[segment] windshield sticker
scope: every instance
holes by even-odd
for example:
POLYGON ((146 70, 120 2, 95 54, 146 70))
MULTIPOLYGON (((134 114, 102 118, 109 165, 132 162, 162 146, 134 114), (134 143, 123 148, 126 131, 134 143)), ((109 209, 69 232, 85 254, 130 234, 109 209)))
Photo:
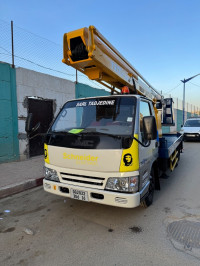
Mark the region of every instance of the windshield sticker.
POLYGON ((132 122, 133 120, 133 118, 132 117, 128 117, 127 120, 127 122, 132 122))
POLYGON ((102 105, 106 105, 110 106, 111 104, 111 106, 115 104, 115 100, 107 100, 103 101, 96 101, 82 102, 78 102, 76 105, 76 107, 95 106, 102 105))
POLYGON ((85 129, 72 129, 69 131, 68 132, 73 134, 77 134, 83 131, 85 129))

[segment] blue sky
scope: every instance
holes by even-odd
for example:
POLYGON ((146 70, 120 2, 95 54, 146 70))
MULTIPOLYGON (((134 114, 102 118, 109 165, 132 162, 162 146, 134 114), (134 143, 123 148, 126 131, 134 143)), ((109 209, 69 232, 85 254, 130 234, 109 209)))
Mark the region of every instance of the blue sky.
MULTIPOLYGON (((147 80, 158 90, 162 90, 163 94, 169 92, 173 96, 182 99, 183 95, 183 86, 179 80, 190 77, 200 73, 200 0, 131 0, 118 1, 104 0, 77 0, 69 1, 59 0, 55 1, 49 0, 21 1, 11 0, 4 1, 0 0, 0 18, 5 21, 9 22, 13 20, 15 25, 54 42, 62 45, 63 33, 90 25, 94 25, 147 80)), ((199 106, 200 108, 200 75, 186 84, 186 101, 199 106)))

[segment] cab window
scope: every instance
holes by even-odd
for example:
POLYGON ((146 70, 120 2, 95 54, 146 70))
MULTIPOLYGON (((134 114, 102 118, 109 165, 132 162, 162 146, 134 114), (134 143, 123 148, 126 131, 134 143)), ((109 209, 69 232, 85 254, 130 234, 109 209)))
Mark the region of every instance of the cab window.
POLYGON ((143 117, 152 115, 149 103, 145 101, 141 101, 140 104, 140 132, 142 141, 144 142, 143 126, 143 117))

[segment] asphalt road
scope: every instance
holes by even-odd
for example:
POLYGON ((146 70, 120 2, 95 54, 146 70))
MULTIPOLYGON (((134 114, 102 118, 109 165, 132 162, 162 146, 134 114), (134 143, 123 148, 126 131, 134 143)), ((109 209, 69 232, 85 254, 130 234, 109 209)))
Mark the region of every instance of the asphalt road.
POLYGON ((53 195, 43 191, 42 187, 34 189, 0 200, 0 265, 34 265, 48 266, 79 265, 114 265, 189 265, 200 265, 200 249, 187 248, 170 238, 167 226, 174 221, 189 221, 200 224, 200 143, 188 143, 184 144, 184 152, 178 166, 168 179, 161 179, 161 191, 156 191, 153 205, 146 209, 140 207, 133 209, 124 209, 67 199, 53 195))

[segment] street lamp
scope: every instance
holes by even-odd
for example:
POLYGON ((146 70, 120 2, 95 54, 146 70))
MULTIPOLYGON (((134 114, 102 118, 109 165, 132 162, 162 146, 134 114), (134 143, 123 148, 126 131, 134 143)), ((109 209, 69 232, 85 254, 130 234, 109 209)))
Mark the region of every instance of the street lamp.
POLYGON ((185 83, 189 81, 199 75, 200 75, 200 73, 187 79, 181 80, 182 83, 183 81, 183 123, 184 125, 184 120, 185 106, 185 83))

